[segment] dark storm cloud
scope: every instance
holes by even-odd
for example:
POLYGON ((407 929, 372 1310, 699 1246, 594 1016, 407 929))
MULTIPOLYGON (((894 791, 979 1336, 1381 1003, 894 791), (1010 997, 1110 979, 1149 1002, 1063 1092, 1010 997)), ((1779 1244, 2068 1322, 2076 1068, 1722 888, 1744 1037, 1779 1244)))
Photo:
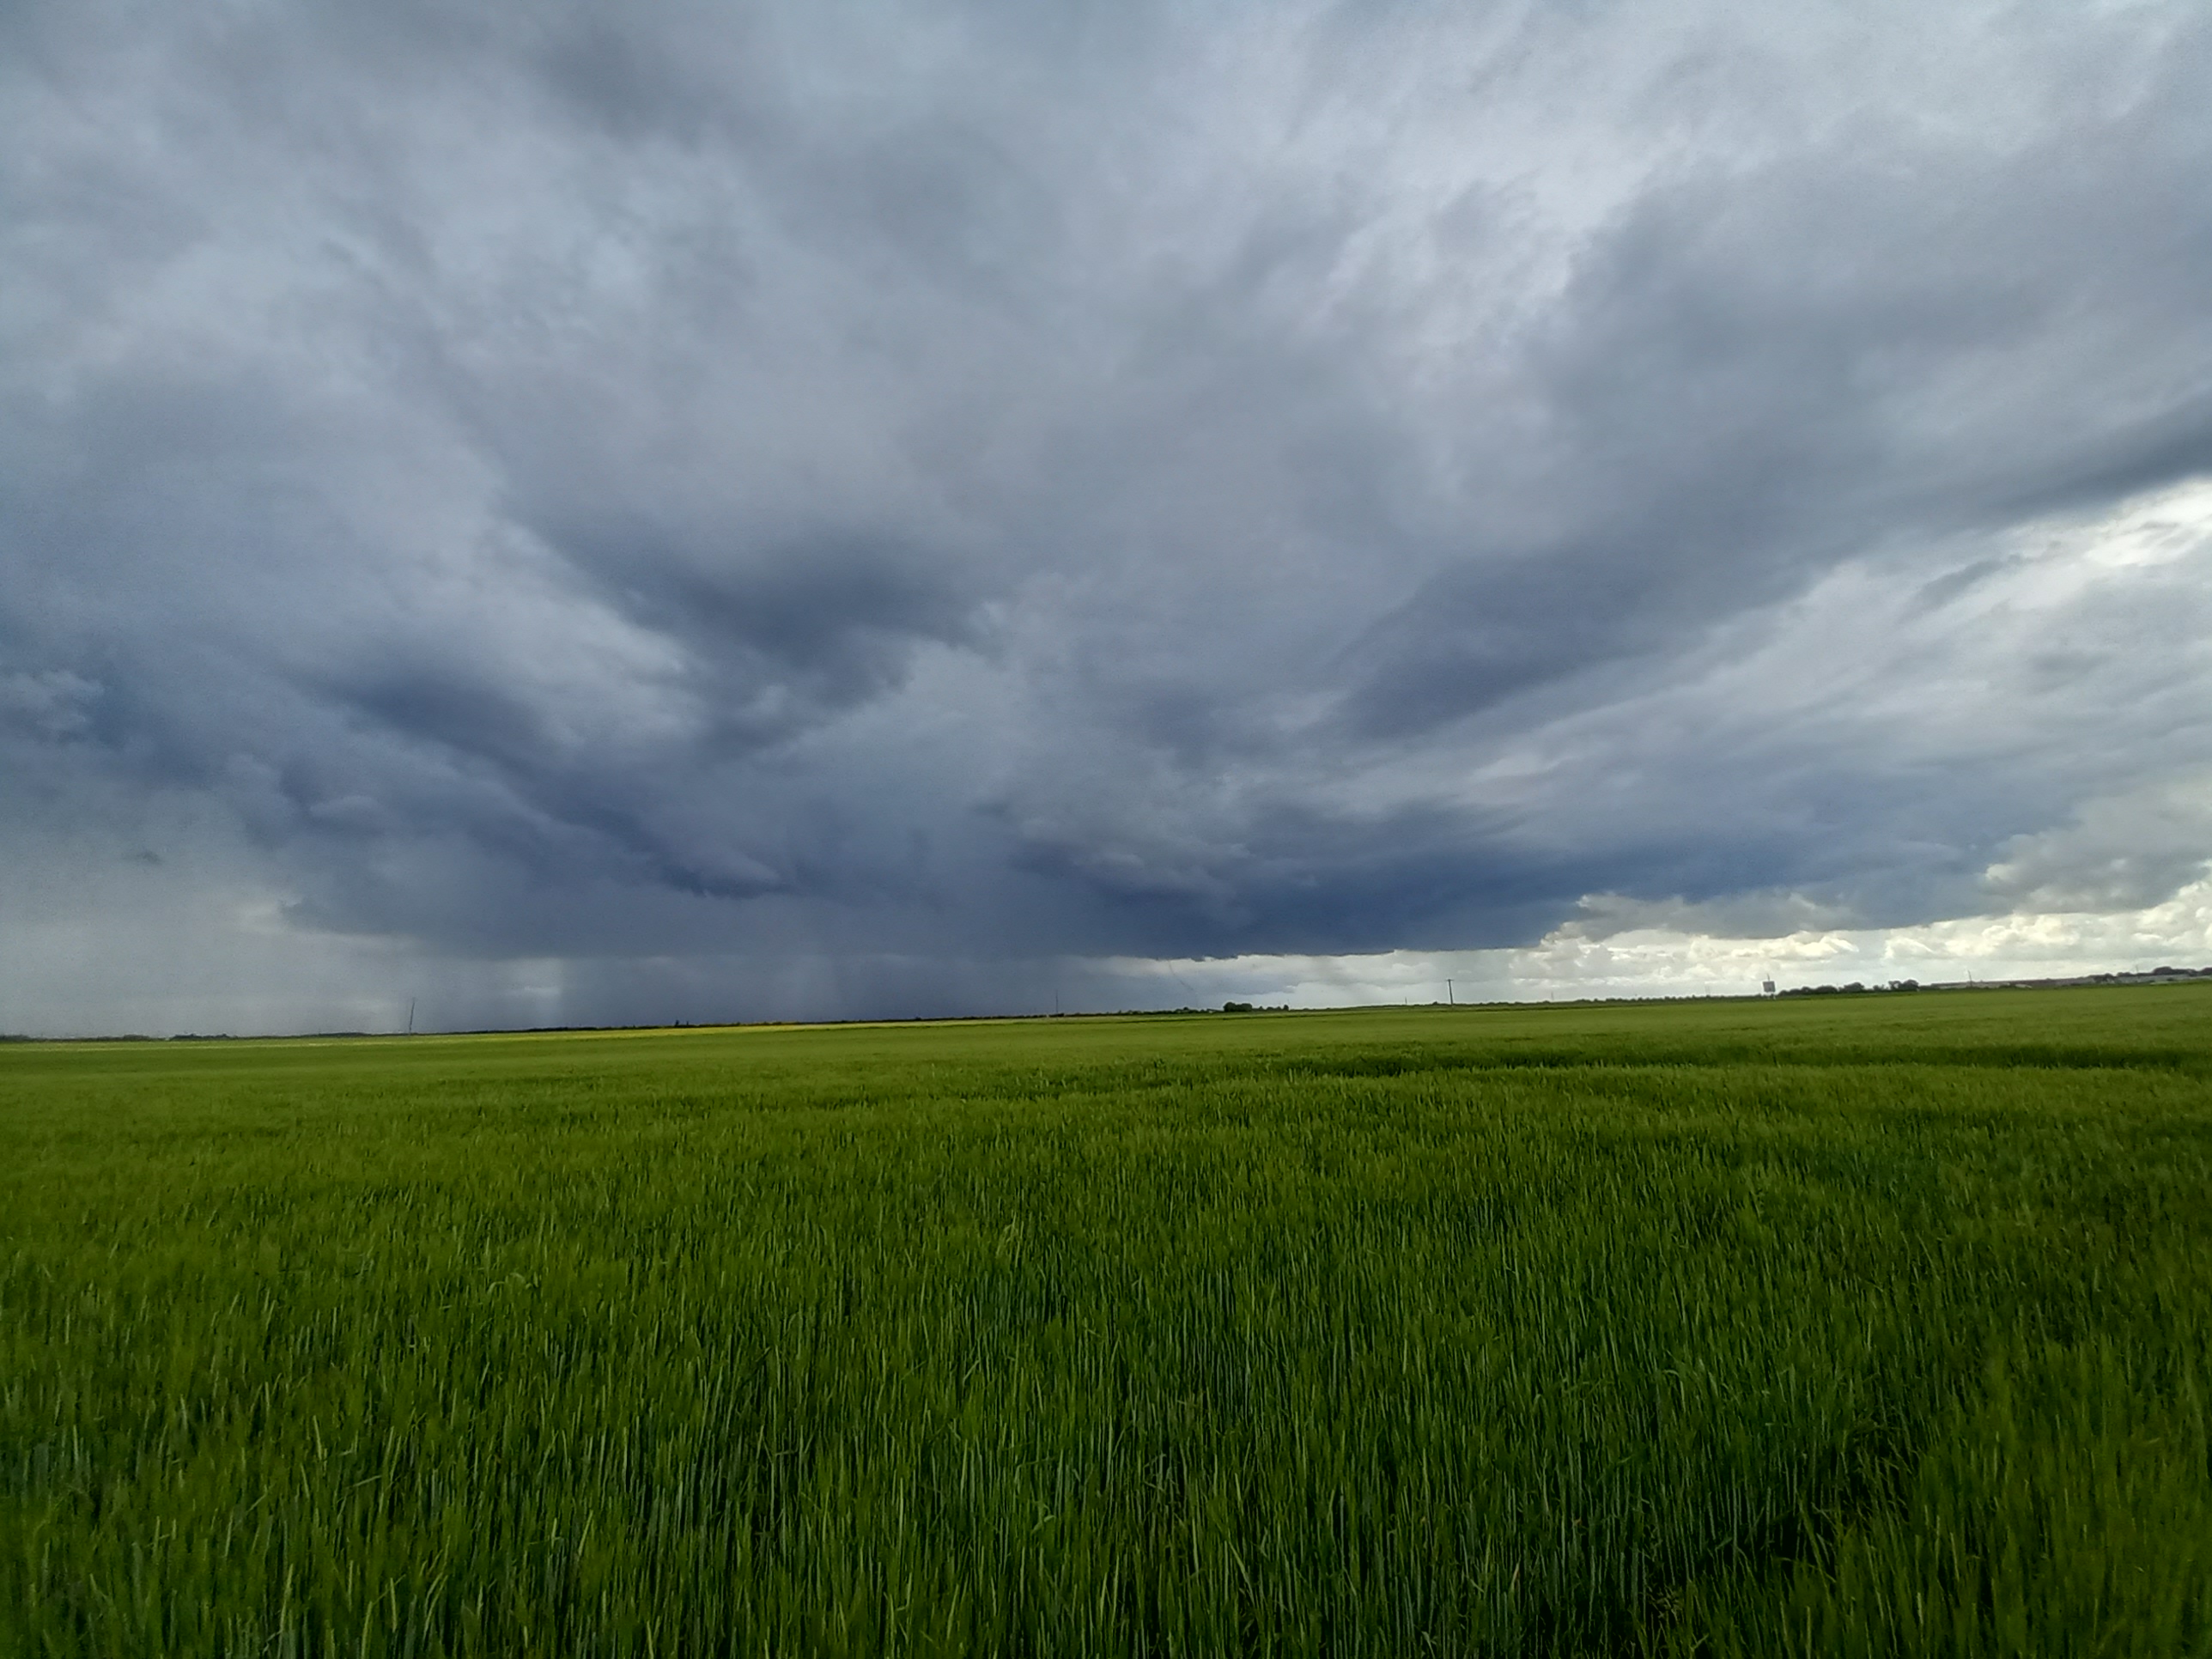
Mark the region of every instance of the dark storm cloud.
POLYGON ((978 641, 977 596, 959 592, 924 550, 887 538, 822 532, 744 552, 713 542, 687 548, 650 526, 631 525, 580 530, 549 530, 544 538, 576 571, 591 576, 604 603, 642 627, 682 644, 714 684, 714 701, 735 740, 768 742, 810 720, 882 695, 898 685, 912 647, 923 641, 970 646, 978 641))
POLYGON ((2205 765, 2203 550, 2099 566, 2081 524, 2212 471, 2211 31, 2191 9, 1672 9, 1010 7, 330 7, 302 3, 241 11, 18 5, 0 19, 0 836, 66 862, 66 823, 140 817, 163 879, 262 883, 298 927, 400 939, 460 961, 562 959, 570 1018, 664 994, 826 1012, 939 990, 962 1008, 1023 990, 1036 957, 1468 947, 1533 939, 1584 898, 1893 923, 2098 893, 2145 902, 2192 875, 2193 797, 2158 794, 2205 765), (2127 846, 2128 802, 2156 797, 2155 834, 2127 846))

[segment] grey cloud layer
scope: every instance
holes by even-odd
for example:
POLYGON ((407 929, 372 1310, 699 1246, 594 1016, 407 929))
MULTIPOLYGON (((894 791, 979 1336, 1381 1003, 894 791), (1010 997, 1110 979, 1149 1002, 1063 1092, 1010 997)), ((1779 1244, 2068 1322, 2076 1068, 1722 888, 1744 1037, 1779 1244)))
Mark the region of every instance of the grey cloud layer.
MULTIPOLYGON (((2212 32, 2191 6, 1815 9, 1461 7, 337 7, 16 6, 0 30, 0 736, 19 844, 133 800, 201 802, 246 845, 298 926, 404 937, 453 957, 884 962, 1469 946, 1531 939, 1594 894, 1709 906, 1773 893, 1869 923, 2188 880, 2193 817, 2168 810, 2130 854, 2128 808, 2210 763, 2200 552, 2034 599, 2033 532, 2212 471, 2212 32)), ((815 1012, 860 1009, 927 968, 825 975, 815 1012)), ((621 969, 576 969, 574 1017, 612 1006, 621 969)), ((183 884, 216 843, 182 833, 150 853, 183 884)))

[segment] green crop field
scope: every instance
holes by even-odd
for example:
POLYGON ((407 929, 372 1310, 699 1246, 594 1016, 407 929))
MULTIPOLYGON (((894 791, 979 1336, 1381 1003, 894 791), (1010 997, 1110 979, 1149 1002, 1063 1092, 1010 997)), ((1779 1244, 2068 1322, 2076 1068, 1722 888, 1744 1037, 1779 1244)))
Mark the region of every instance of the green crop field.
POLYGON ((2108 991, 1899 994, 1771 1003, 1272 1014, 809 1030, 0 1048, 0 1652, 11 1654, 2212 1654, 2212 985, 2108 991))

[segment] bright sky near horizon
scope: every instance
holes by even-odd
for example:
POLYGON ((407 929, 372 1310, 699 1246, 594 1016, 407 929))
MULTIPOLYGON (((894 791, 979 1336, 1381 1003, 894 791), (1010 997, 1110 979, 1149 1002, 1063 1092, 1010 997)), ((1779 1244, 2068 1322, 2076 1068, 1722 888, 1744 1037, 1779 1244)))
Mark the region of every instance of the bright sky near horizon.
POLYGON ((2212 964, 2212 14, 2193 3, 1043 3, 952 0, 353 6, 307 0, 189 7, 32 0, 0 9, 0 1032, 284 1030, 428 1026, 856 1017, 1214 1004, 1633 994, 2212 964))

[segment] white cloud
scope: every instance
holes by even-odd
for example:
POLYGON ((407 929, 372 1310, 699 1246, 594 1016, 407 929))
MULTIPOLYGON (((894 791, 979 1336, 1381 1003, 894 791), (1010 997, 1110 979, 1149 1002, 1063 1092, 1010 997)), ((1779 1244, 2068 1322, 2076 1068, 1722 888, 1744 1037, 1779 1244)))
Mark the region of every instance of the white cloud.
POLYGON ((1177 1002, 1170 986, 1186 992, 1191 1006, 1234 999, 1306 1007, 1437 1001, 1522 1001, 1750 995, 1770 977, 1782 988, 1852 982, 1878 986, 1908 978, 1923 983, 2075 976, 2105 972, 2142 972, 2158 966, 2212 967, 2212 882, 2198 881, 2160 905, 2129 911, 2005 915, 1891 929, 1806 929, 1769 938, 1722 938, 1647 926, 1594 936, 1577 924, 1560 929, 1531 948, 1466 952, 1391 952, 1343 957, 1261 957, 1166 963, 1118 962, 1111 971, 1132 987, 1158 987, 1153 1002, 1177 1002))

